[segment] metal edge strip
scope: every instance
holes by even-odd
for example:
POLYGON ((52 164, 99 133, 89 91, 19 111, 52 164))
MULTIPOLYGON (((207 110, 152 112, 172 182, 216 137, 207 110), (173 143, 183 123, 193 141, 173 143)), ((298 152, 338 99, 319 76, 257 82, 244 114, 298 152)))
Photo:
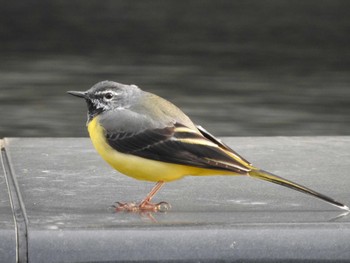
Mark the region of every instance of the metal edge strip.
POLYGON ((16 261, 20 263, 24 262, 28 262, 28 221, 23 201, 16 178, 11 165, 10 159, 6 151, 6 140, 0 140, 1 155, 0 156, 5 176, 5 178, 8 190, 14 218, 16 234, 16 261))

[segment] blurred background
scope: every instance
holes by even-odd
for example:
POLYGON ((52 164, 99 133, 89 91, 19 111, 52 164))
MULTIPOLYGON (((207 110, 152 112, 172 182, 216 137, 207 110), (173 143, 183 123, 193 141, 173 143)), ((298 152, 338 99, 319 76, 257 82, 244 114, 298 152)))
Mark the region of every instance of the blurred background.
POLYGON ((0 137, 33 136, 86 136, 86 105, 83 101, 66 94, 66 90, 86 90, 99 81, 106 79, 128 84, 135 84, 146 90, 167 98, 183 109, 196 122, 218 136, 333 135, 350 135, 350 1, 322 0, 291 1, 281 0, 210 1, 206 0, 172 1, 128 1, 97 0, 83 1, 40 0, 34 1, 0 1, 0 137))

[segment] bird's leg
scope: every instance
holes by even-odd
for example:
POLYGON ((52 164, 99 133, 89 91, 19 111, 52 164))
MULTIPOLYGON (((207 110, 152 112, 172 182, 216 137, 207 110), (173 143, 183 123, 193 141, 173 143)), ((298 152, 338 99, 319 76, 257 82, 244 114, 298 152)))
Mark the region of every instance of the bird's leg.
POLYGON ((165 202, 156 203, 151 203, 152 199, 165 183, 164 181, 159 181, 152 189, 149 193, 139 204, 133 203, 123 203, 117 202, 118 206, 117 208, 116 206, 116 211, 120 211, 139 212, 164 212, 170 209, 170 205, 169 204, 165 202))
POLYGON ((152 189, 146 197, 141 201, 139 205, 139 209, 142 211, 159 211, 160 209, 159 205, 164 204, 166 203, 164 202, 162 202, 157 204, 151 203, 152 198, 155 196, 155 195, 161 188, 165 183, 164 181, 159 181, 152 189))

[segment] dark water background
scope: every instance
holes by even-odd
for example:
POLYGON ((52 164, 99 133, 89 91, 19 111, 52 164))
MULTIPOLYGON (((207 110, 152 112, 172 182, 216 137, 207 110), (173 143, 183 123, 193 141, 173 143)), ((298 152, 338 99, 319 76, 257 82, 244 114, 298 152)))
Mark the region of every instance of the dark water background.
POLYGON ((350 135, 350 2, 333 0, 287 1, 283 0, 213 1, 167 1, 9 1, 0 0, 0 137, 29 136, 85 136, 86 107, 84 102, 66 94, 66 90, 86 90, 98 81, 107 79, 125 83, 135 84, 170 100, 183 109, 194 120, 215 134, 222 136, 301 135, 350 135))

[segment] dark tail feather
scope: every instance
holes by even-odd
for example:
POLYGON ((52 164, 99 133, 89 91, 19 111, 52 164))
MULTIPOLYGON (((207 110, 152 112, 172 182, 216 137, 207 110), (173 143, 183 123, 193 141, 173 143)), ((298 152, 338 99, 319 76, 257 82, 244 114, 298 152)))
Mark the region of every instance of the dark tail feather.
POLYGON ((253 177, 267 181, 287 187, 298 191, 307 194, 311 195, 329 203, 335 206, 345 210, 349 211, 349 208, 345 205, 327 196, 312 190, 308 188, 283 178, 275 175, 263 170, 259 170, 257 169, 249 172, 249 175, 253 177))

